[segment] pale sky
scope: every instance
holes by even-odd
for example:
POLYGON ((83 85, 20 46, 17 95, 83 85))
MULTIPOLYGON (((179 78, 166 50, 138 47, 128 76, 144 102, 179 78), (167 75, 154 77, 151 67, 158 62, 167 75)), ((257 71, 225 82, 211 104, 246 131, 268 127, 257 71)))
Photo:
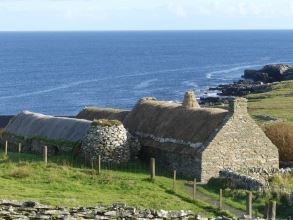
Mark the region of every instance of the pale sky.
POLYGON ((182 30, 246 29, 293 29, 293 0, 0 0, 0 31, 45 31, 54 30, 58 31, 81 30, 182 30))

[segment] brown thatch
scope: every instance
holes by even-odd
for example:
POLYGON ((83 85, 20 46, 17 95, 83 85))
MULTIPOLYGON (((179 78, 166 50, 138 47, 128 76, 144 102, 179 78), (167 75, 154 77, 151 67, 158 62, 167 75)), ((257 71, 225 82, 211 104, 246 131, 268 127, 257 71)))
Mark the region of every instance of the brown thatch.
POLYGON ((5 128, 5 126, 9 123, 10 119, 14 117, 13 115, 8 115, 6 116, 0 116, 0 128, 5 128))
POLYGON ((122 122, 125 118, 129 112, 130 111, 117 109, 105 108, 87 107, 88 108, 84 108, 76 117, 76 118, 90 120, 92 121, 96 119, 101 119, 118 120, 122 122))
POLYGON ((157 137, 169 138, 173 139, 182 140, 186 142, 199 143, 204 143, 208 138, 223 122, 228 111, 223 109, 215 108, 185 108, 178 104, 174 103, 151 100, 141 100, 127 117, 124 122, 125 126, 129 129, 130 132, 148 134, 157 137))

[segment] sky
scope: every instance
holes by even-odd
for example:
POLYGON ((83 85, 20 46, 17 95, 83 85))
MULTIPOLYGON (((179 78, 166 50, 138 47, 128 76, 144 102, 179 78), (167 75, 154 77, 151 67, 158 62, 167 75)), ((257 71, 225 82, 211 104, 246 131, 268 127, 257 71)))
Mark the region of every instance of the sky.
POLYGON ((293 0, 0 0, 0 31, 92 31, 115 30, 223 30, 246 29, 293 29, 293 0))

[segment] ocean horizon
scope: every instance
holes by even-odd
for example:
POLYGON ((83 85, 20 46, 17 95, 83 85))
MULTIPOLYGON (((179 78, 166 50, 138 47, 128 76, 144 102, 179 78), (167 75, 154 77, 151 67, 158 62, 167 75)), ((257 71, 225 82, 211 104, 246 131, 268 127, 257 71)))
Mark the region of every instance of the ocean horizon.
POLYGON ((85 106, 109 107, 127 109, 131 109, 139 98, 149 96, 155 97, 161 100, 182 101, 185 90, 194 90, 199 96, 216 94, 207 92, 209 87, 213 87, 219 84, 224 84, 239 80, 245 69, 258 68, 266 64, 275 63, 293 64, 293 31, 285 30, 276 31, 265 30, 261 31, 249 30, 240 30, 238 31, 109 31, 87 32, 0 32, 0 111, 0 115, 15 114, 23 110, 27 110, 55 115, 75 115, 85 106))

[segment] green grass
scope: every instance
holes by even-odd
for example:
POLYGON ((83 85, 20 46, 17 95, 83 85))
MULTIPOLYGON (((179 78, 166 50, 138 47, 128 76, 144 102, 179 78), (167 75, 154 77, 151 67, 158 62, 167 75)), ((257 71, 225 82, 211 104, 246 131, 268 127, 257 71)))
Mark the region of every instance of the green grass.
POLYGON ((263 93, 251 94, 247 96, 248 100, 248 108, 249 112, 257 122, 261 125, 267 121, 264 116, 269 116, 273 118, 281 120, 289 124, 293 125, 293 81, 283 81, 285 82, 275 83, 272 86, 272 91, 267 92, 263 93))
MULTIPOLYGON (((217 180, 205 185, 199 185, 197 190, 215 199, 219 199, 219 192, 220 188, 224 189, 223 194, 223 202, 228 205, 237 209, 244 211, 246 210, 246 196, 247 190, 235 189, 226 188, 221 180, 217 180)), ((253 191, 253 215, 257 211, 259 217, 263 217, 265 205, 268 201, 274 200, 277 201, 277 218, 286 218, 292 214, 292 208, 288 202, 288 198, 281 193, 277 192, 271 192, 265 191, 263 192, 253 191)), ((277 180, 272 180, 274 185, 280 186, 280 182, 287 181, 293 181, 293 175, 288 179, 284 180, 282 179, 278 184, 277 180)))
POLYGON ((63 161, 63 165, 55 163, 50 163, 46 166, 38 157, 27 154, 21 154, 22 160, 27 160, 26 162, 18 161, 18 153, 9 153, 8 158, 4 158, 3 153, 0 157, 0 183, 1 187, 0 194, 0 199, 7 199, 24 200, 29 199, 38 201, 44 204, 57 205, 70 207, 77 206, 89 206, 101 203, 106 205, 118 202, 125 203, 132 206, 136 206, 144 208, 148 208, 172 210, 191 210, 204 216, 214 216, 220 214, 218 210, 199 200, 193 201, 190 195, 186 192, 184 187, 185 181, 177 181, 176 194, 171 190, 173 182, 171 178, 161 177, 157 177, 154 182, 150 181, 147 171, 142 169, 137 172, 130 172, 107 170, 102 170, 102 174, 98 175, 90 169, 68 166, 64 156, 52 158, 59 162, 63 161))

